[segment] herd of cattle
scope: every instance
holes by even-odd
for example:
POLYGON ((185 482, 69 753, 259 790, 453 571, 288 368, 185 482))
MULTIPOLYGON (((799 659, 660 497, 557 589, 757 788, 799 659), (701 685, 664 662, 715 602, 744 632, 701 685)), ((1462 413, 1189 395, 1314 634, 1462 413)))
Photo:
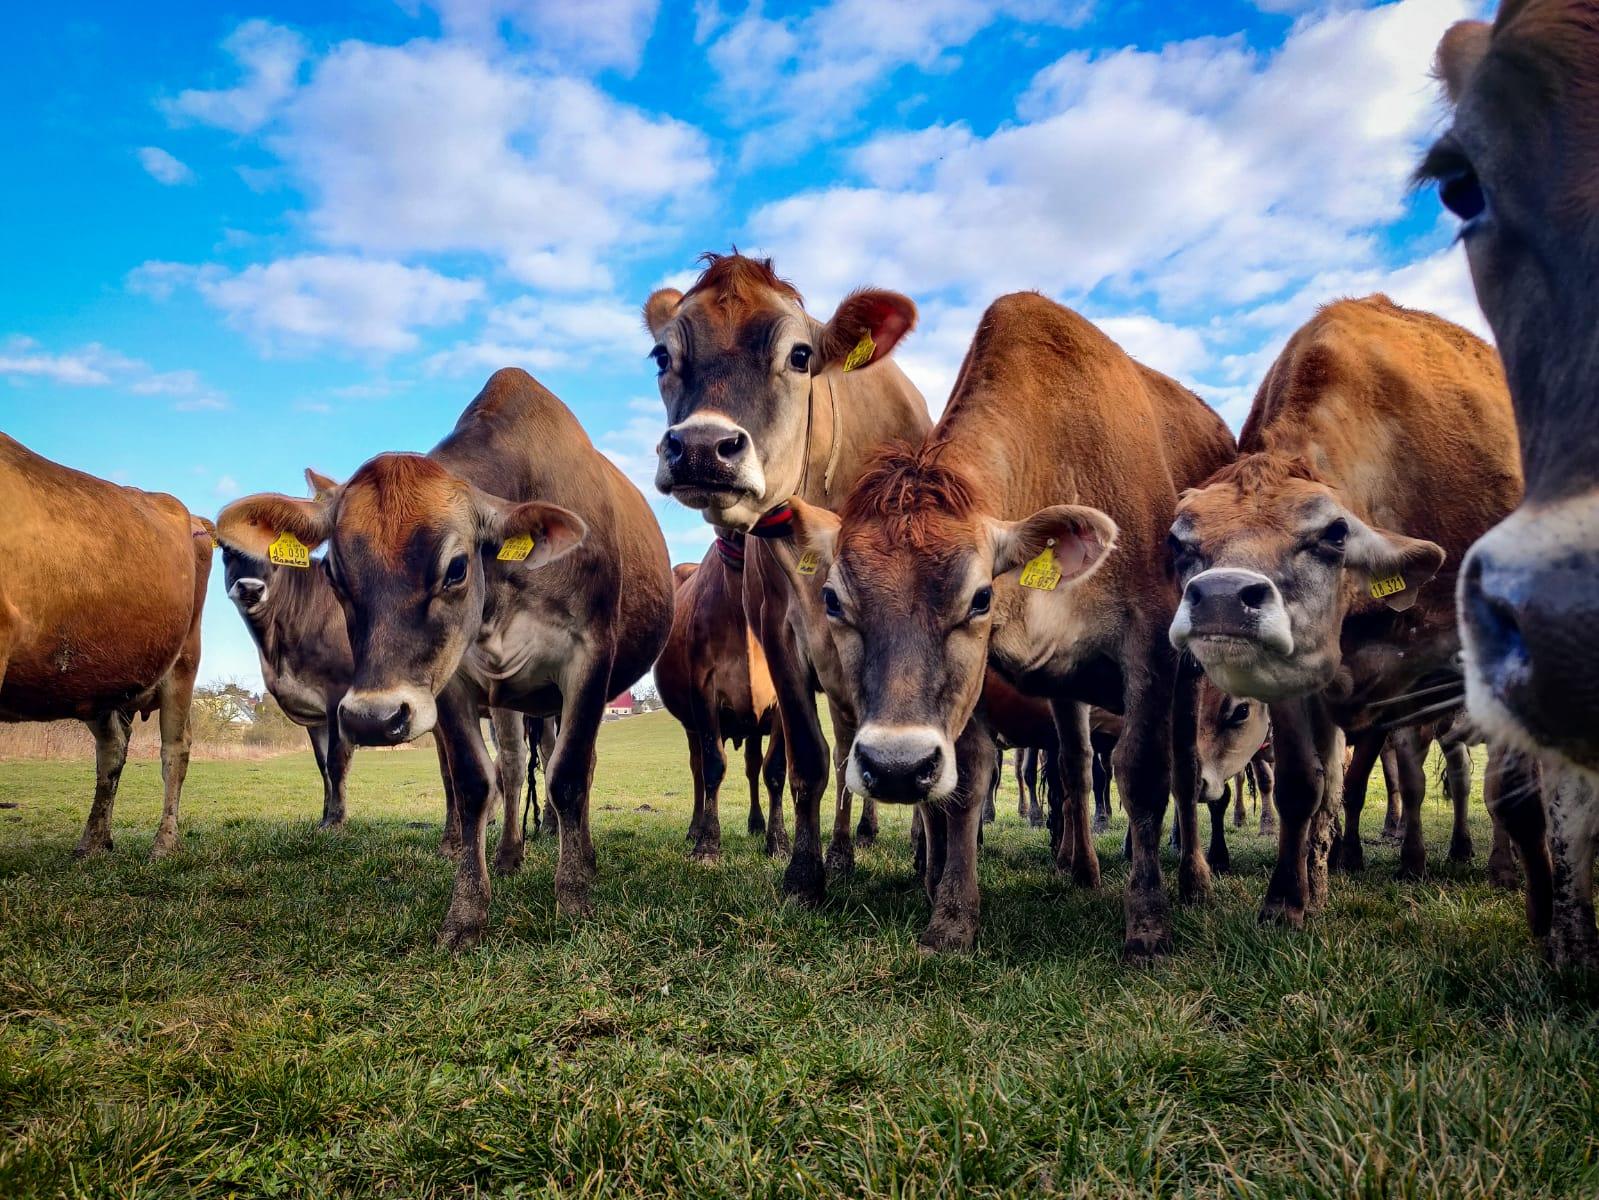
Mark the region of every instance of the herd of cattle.
POLYGON ((495 872, 522 866, 524 783, 543 762, 560 909, 585 912, 596 868, 588 799, 604 702, 653 667, 663 700, 687 729, 694 782, 693 855, 718 856, 725 739, 744 748, 751 830, 787 861, 784 894, 812 904, 876 829, 876 803, 915 804, 916 858, 931 906, 925 948, 967 949, 978 935, 977 853, 1006 745, 1021 748, 1022 812, 1038 821, 1041 776, 1057 868, 1090 889, 1101 879, 1092 835, 1107 822, 1112 775, 1128 817, 1125 955, 1144 959, 1171 946, 1160 845, 1168 798, 1175 797, 1178 896, 1198 902, 1227 863, 1225 809, 1250 780, 1279 845, 1261 916, 1297 926, 1326 899, 1328 867, 1361 868, 1360 808, 1380 754, 1406 811, 1389 815, 1407 875, 1425 868, 1419 813, 1428 745, 1444 748, 1456 818, 1450 857, 1469 858, 1470 743, 1486 739, 1496 882, 1525 881, 1529 921, 1556 965, 1599 966, 1591 878, 1599 819, 1599 627, 1599 7, 1590 0, 1508 0, 1496 21, 1451 28, 1437 62, 1455 117, 1419 170, 1455 214, 1499 352, 1451 322, 1374 297, 1329 303, 1291 337, 1266 375, 1238 440, 1199 396, 1128 355, 1083 316, 1033 292, 1002 296, 986 310, 939 422, 890 355, 918 317, 907 296, 862 288, 821 322, 765 259, 713 254, 689 291, 657 290, 643 306, 667 417, 655 484, 716 527, 704 561, 673 570, 651 508, 556 397, 519 369, 499 370, 431 453, 379 453, 341 484, 309 471, 310 496, 256 495, 229 504, 212 525, 175 502, 60 467, 1 436, 0 719, 83 718, 97 736, 96 794, 78 853, 110 849, 109 821, 133 716, 159 712, 165 799, 153 853, 175 849, 204 596, 215 543, 273 696, 310 733, 324 777, 323 825, 341 825, 351 749, 435 735, 446 798, 445 844, 458 866, 440 940, 456 948, 479 938, 489 917, 488 808, 503 805, 495 872), (826 857, 820 820, 831 774, 837 803, 826 857), (825 739, 816 693, 826 697, 836 746, 825 739))

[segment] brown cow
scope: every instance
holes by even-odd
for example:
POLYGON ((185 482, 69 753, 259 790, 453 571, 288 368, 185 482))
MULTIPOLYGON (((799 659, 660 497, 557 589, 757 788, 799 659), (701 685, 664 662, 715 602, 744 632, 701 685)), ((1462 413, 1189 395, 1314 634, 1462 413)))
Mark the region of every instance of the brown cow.
POLYGON ((96 787, 91 812, 74 854, 80 857, 112 849, 110 823, 134 715, 160 714, 163 809, 150 854, 157 859, 177 848, 179 802, 190 755, 190 705, 200 654, 201 611, 211 564, 210 526, 168 495, 119 486, 45 459, 0 433, 0 504, 7 516, 0 534, 0 720, 9 722, 83 719, 96 739, 96 787))
POLYGON ((1521 489, 1508 394, 1493 349, 1460 327, 1378 297, 1329 304, 1291 338, 1260 388, 1240 439, 1241 458, 1183 497, 1171 533, 1173 558, 1185 592, 1170 635, 1228 693, 1271 703, 1280 851, 1261 915, 1297 925, 1325 899, 1327 855, 1341 781, 1342 731, 1370 724, 1370 706, 1404 693, 1431 671, 1449 670, 1459 647, 1452 597, 1453 571, 1468 545, 1514 505, 1521 489))
POLYGON ((850 763, 851 786, 891 801, 921 803, 930 832, 932 920, 921 941, 930 949, 970 947, 977 931, 976 809, 992 766, 986 720, 978 702, 989 662, 1025 691, 1050 697, 1061 742, 1075 879, 1095 885, 1099 871, 1090 831, 1089 704, 1122 710, 1127 722, 1116 751, 1116 773, 1133 828, 1134 862, 1127 889, 1125 953, 1136 959, 1169 949, 1171 918, 1158 864, 1161 822, 1175 777, 1185 836, 1178 883, 1184 897, 1199 897, 1210 885, 1196 826, 1195 677, 1183 679, 1164 630, 1178 598, 1165 564, 1163 539, 1180 488, 1208 476, 1234 455, 1233 441, 1219 417, 1196 396, 1132 359, 1084 318, 1036 293, 997 299, 983 316, 942 419, 921 446, 891 448, 855 487, 840 518, 805 505, 796 506, 799 544, 829 562, 823 599, 834 643, 860 719, 850 763), (1172 758, 1174 718, 1178 723, 1179 753, 1172 758))
MULTIPOLYGON (((522 370, 496 371, 447 437, 427 455, 387 453, 369 460, 345 483, 312 500, 260 495, 229 504, 217 524, 222 540, 259 555, 288 536, 307 549, 328 542, 327 571, 345 606, 355 665, 354 682, 338 707, 342 735, 359 744, 398 744, 435 728, 444 745, 465 842, 440 940, 459 948, 478 940, 487 922, 490 887, 484 845, 487 807, 496 782, 479 720, 488 705, 561 718, 546 788, 559 817, 560 848, 555 880, 557 906, 570 913, 587 912, 595 869, 588 804, 596 738, 607 699, 634 683, 655 659, 671 626, 672 583, 664 540, 644 498, 591 442, 567 407, 522 370)), ((525 847, 516 817, 520 796, 508 788, 496 869, 504 874, 520 869, 525 847)), ((522 731, 509 721, 503 732, 521 758, 522 731)))
POLYGON ((1469 710, 1487 734, 1547 760, 1549 837, 1558 869, 1549 953, 1556 964, 1599 967, 1599 934, 1594 919, 1592 877, 1599 820, 1594 778, 1599 769, 1599 463, 1594 430, 1599 397, 1599 118, 1599 8, 1592 0, 1506 0, 1494 24, 1462 23, 1448 31, 1438 52, 1438 68, 1455 111, 1452 126, 1431 150, 1417 175, 1438 181, 1442 202, 1458 215, 1476 290, 1504 360, 1521 440, 1526 478, 1526 503, 1474 547, 1462 571, 1460 605, 1469 710))
MULTIPOLYGON (((703 256, 707 268, 686 294, 663 288, 650 296, 644 307, 669 425, 660 443, 657 488, 700 511, 713 526, 757 535, 745 545, 744 608, 772 670, 787 747, 795 809, 793 846, 783 885, 788 897, 817 904, 825 892, 819 805, 826 786, 829 752, 816 711, 814 691, 838 695, 831 646, 808 637, 791 598, 797 582, 808 581, 794 555, 778 552, 790 530, 787 502, 794 494, 815 505, 835 508, 855 483, 874 449, 893 438, 919 438, 930 424, 924 399, 888 356, 917 319, 914 304, 895 293, 866 289, 849 295, 825 324, 807 314, 798 290, 775 274, 769 262, 735 254, 703 256)), ((834 829, 835 861, 847 867, 849 832, 840 802, 834 829)), ((834 711, 835 738, 845 747, 854 735, 849 712, 834 711)))
POLYGON ((1200 765, 1201 799, 1210 810, 1211 834, 1207 860, 1212 870, 1225 873, 1231 870, 1230 852, 1226 844, 1225 823, 1230 788, 1236 788, 1239 814, 1235 824, 1242 824, 1243 777, 1270 738, 1270 719, 1266 704, 1230 696, 1207 679, 1201 683, 1197 737, 1200 765))
POLYGON ((776 719, 776 696, 764 655, 744 617, 742 593, 743 538, 719 537, 700 563, 674 567, 677 584, 672 629, 655 668, 655 681, 664 706, 683 726, 688 739, 695 798, 689 836, 695 858, 712 862, 720 856, 719 790, 726 773, 723 739, 743 747, 749 792, 748 833, 766 836, 767 854, 775 856, 787 846, 782 809, 785 766, 780 723, 776 719), (770 818, 763 818, 760 793, 763 737, 771 739, 764 763, 770 818))

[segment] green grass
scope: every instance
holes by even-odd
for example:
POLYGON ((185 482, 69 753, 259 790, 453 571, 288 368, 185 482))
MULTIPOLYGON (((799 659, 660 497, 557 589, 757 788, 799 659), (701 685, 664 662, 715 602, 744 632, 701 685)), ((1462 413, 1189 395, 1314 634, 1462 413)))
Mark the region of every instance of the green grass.
POLYGON ((1149 970, 1120 964, 1120 828, 1101 839, 1106 889, 1085 895, 1052 877, 1041 833, 1018 823, 1009 779, 982 858, 982 936, 974 956, 924 959, 915 946, 927 909, 909 868, 906 812, 887 813, 883 840, 815 913, 781 903, 778 870, 744 834, 740 782, 723 801, 724 861, 709 868, 685 860, 689 778, 681 733, 661 714, 606 726, 595 788, 596 916, 576 925, 553 911, 553 844, 537 841, 519 878, 497 883, 486 945, 458 958, 433 949, 452 871, 437 855, 439 805, 431 751, 357 756, 345 833, 318 835, 319 791, 310 757, 194 765, 184 800, 182 852, 154 866, 145 861, 158 809, 158 766, 130 762, 117 811, 115 855, 80 865, 68 857, 88 807, 89 763, 10 763, 1 767, 0 916, 0 1195, 998 1195, 1593 1195, 1598 1190, 1594 999, 1583 982, 1549 974, 1525 931, 1519 900, 1485 884, 1486 820, 1477 821, 1478 862, 1447 865, 1447 808, 1428 802, 1429 881, 1393 883, 1394 849, 1374 844, 1363 880, 1334 879, 1331 907, 1299 934, 1256 926, 1271 847, 1234 831, 1238 875, 1220 880, 1210 906, 1178 910, 1173 958, 1149 970))

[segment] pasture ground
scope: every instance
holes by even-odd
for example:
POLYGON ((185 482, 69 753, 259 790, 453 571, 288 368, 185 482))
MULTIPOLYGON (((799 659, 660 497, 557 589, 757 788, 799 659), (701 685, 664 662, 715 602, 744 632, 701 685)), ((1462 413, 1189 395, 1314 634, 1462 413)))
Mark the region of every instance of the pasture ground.
MULTIPOLYGON (((594 919, 575 925, 553 912, 553 844, 535 842, 521 876, 497 883, 486 945, 459 958, 433 949, 452 871, 437 855, 439 800, 431 751, 357 755, 345 833, 317 834, 320 795, 310 755, 193 765, 184 801, 182 853, 156 865, 145 861, 158 810, 159 766, 130 762, 118 804, 114 855, 78 865, 69 856, 89 804, 89 762, 0 764, 0 860, 0 1195, 314 1195, 929 1196, 933 1195, 1542 1196, 1599 1192, 1596 1013, 1591 982, 1551 975, 1526 933, 1519 900, 1486 885, 1487 821, 1478 815, 1476 863, 1446 864, 1447 808, 1428 802, 1429 881, 1393 883, 1394 850, 1374 843, 1364 879, 1335 879, 1331 907, 1300 934, 1256 926, 1272 847, 1249 831, 1231 831, 1239 874, 1219 880, 1210 906, 1177 910, 1174 957, 1150 970, 1120 964, 1121 824, 1099 840, 1107 886, 1087 895, 1052 877, 1041 832, 1020 825, 1009 778, 982 859, 982 939, 974 956, 924 959, 915 944, 927 910, 908 861, 908 813, 887 812, 883 837, 819 912, 780 903, 777 870, 745 834, 740 782, 723 798, 724 861, 710 868, 685 859, 689 778, 681 734, 663 713, 605 726, 593 806, 601 875, 594 919)), ((1375 785, 1367 835, 1382 823, 1375 785)))

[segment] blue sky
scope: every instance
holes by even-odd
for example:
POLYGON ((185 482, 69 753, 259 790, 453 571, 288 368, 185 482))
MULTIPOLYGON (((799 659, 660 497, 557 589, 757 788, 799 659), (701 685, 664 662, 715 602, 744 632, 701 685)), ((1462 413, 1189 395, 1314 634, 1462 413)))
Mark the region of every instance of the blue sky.
MULTIPOLYGON (((653 286, 690 279, 696 253, 730 246, 772 255, 823 318, 848 288, 869 283, 906 290, 924 315, 899 357, 938 412, 981 308, 1003 291, 1035 287, 1095 317, 1132 353, 1200 390, 1237 427, 1260 375, 1286 334, 1326 298, 1379 290, 1482 329, 1451 227, 1431 195, 1406 196, 1405 174, 1440 117, 1427 63, 1444 27, 1482 8, 1475 0, 1405 0, 1378 6, 1274 0, 832 0, 816 5, 616 0, 407 0, 219 5, 153 0, 143 5, 72 3, 14 10, 0 59, 0 160, 13 164, 0 206, 0 428, 47 456, 122 482, 172 492, 207 516, 246 491, 300 490, 306 465, 342 477, 377 450, 429 448, 496 366, 524 365, 568 402, 604 450, 646 488, 661 417, 637 310, 653 286)), ((254 654, 214 575, 202 676, 260 682, 254 654)), ((658 501, 674 560, 697 558, 708 540, 697 516, 658 501)))

